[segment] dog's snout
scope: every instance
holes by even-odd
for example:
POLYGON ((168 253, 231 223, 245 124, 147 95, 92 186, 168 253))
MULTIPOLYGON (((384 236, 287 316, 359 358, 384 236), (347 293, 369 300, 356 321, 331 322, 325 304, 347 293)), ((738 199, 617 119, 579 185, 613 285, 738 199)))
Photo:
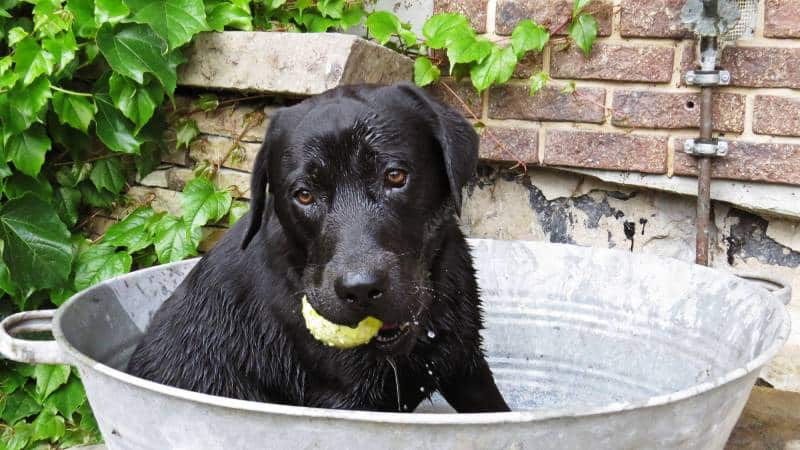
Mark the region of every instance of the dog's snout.
POLYGON ((337 278, 335 282, 335 290, 338 298, 348 303, 365 306, 371 302, 379 299, 383 296, 386 289, 387 279, 387 275, 385 272, 376 270, 362 270, 347 272, 337 278))

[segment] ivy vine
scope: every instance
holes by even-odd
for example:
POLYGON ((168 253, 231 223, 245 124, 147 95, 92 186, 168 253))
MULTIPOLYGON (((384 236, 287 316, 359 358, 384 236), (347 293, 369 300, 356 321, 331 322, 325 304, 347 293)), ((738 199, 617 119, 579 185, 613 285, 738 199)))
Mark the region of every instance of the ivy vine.
MULTIPOLYGON (((58 306, 74 293, 109 278, 158 263, 177 261, 197 254, 205 225, 232 224, 246 212, 247 204, 237 198, 242 194, 214 184, 218 169, 230 159, 239 157, 241 136, 264 117, 248 117, 239 136, 221 160, 198 163, 195 178, 187 182, 180 196, 181 215, 159 212, 146 202, 132 202, 124 194, 132 180, 156 170, 166 149, 165 132, 178 149, 186 148, 200 133, 191 113, 216 109, 223 103, 212 95, 201 95, 187 112, 174 108, 178 66, 185 61, 182 50, 199 32, 233 30, 323 32, 365 25, 371 38, 415 58, 414 79, 421 87, 439 80, 445 60, 432 52, 445 51, 450 75, 458 79, 468 76, 478 92, 509 80, 519 62, 530 52, 540 52, 554 41, 550 37, 566 26, 572 42, 588 53, 597 35, 597 21, 585 10, 589 0, 575 0, 572 18, 558 29, 550 30, 527 19, 517 24, 507 46, 479 37, 462 14, 438 14, 424 24, 421 38, 389 11, 366 12, 369 6, 357 0, 0 0, 0 318, 15 311, 58 306), (95 240, 89 239, 88 224, 97 213, 132 205, 133 211, 95 240)), ((50 365, 32 366, 0 360, 0 450, 67 447, 99 441, 100 436, 76 371, 67 366, 50 365)), ((545 86, 550 77, 540 72, 530 78, 531 94, 545 86)))

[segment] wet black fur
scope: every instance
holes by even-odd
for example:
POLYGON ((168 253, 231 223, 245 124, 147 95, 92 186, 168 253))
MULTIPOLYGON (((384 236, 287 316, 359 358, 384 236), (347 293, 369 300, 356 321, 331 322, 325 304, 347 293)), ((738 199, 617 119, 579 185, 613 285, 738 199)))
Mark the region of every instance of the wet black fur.
POLYGON ((241 399, 318 407, 410 412, 437 389, 458 412, 508 411, 484 358, 479 334, 482 324, 479 294, 469 249, 457 222, 461 190, 477 164, 478 138, 469 123, 413 86, 403 84, 389 87, 357 86, 338 88, 280 111, 274 116, 254 166, 251 211, 200 262, 154 316, 128 367, 131 374, 154 381, 199 392, 241 399), (304 293, 321 314, 339 323, 355 324, 368 313, 388 322, 415 321, 411 333, 396 348, 384 349, 372 344, 344 351, 321 344, 307 332, 299 309, 304 293), (335 296, 333 281, 350 270, 383 270, 388 278, 387 294, 374 304, 350 305, 335 296), (409 183, 402 189, 388 189, 383 184, 385 169, 398 166, 409 172, 409 183), (318 201, 310 207, 302 207, 292 195, 300 184, 314 192, 318 201), (390 360, 396 364, 401 386, 399 405, 390 360))

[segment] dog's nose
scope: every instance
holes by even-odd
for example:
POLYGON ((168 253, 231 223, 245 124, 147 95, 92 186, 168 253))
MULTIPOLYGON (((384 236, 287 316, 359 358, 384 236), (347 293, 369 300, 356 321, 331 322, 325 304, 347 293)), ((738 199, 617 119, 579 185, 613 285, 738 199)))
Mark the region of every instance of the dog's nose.
POLYGON ((364 306, 382 297, 386 288, 386 274, 381 271, 365 271, 348 272, 342 275, 335 280, 335 290, 339 298, 344 301, 351 304, 358 304, 364 306))

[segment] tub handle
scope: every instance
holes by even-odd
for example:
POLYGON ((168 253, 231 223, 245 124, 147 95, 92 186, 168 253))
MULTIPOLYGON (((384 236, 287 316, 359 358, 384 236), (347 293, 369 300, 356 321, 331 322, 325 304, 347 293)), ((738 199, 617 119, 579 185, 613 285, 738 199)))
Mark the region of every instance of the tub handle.
POLYGON ((0 323, 0 354, 9 359, 20 362, 38 364, 70 364, 67 358, 55 340, 31 340, 19 339, 14 337, 20 333, 35 332, 52 332, 52 320, 56 310, 36 310, 17 313, 7 317, 0 323))
POLYGON ((792 296, 791 284, 787 280, 770 275, 766 275, 762 273, 742 272, 744 273, 735 273, 738 277, 758 284, 760 287, 765 289, 780 300, 784 305, 788 305, 790 303, 792 296))

